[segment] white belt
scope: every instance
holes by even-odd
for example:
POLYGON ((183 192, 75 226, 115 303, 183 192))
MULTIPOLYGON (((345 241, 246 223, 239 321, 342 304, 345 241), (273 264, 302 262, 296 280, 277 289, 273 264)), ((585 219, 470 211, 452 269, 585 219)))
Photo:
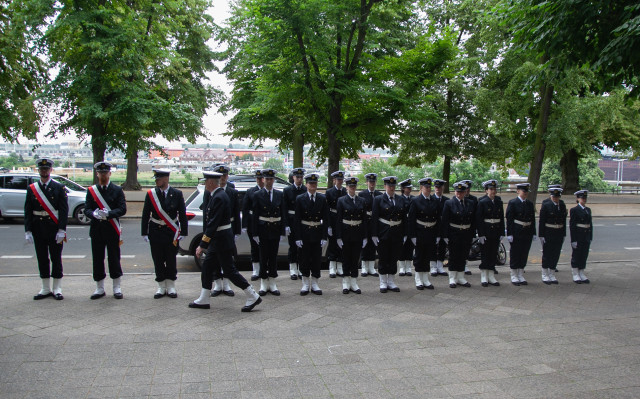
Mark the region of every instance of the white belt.
POLYGON ((249 214, 252 215, 253 213, 253 211, 251 210, 249 210, 249 214))
POLYGON ((44 217, 48 217, 50 216, 48 212, 44 211, 33 211, 33 215, 44 217))
POLYGON ((386 224, 392 227, 401 225, 402 223, 402 221, 390 221, 385 219, 379 218, 379 222, 386 224))
POLYGON ((577 227, 588 229, 591 228, 591 225, 587 224, 576 224, 577 227))
POLYGON ((529 222, 526 222, 518 220, 514 220, 514 223, 518 224, 524 227, 527 227, 531 225, 533 223, 529 222))
POLYGON ((216 231, 222 231, 228 229, 232 228, 231 227, 231 224, 226 224, 228 225, 219 226, 216 231))
POLYGON ((274 223, 279 222, 281 221, 281 217, 267 217, 259 216, 258 220, 264 221, 270 223, 274 223))
POLYGON ((471 227, 471 225, 469 224, 464 225, 460 225, 452 223, 450 223, 450 226, 455 228, 463 230, 470 229, 471 227))
POLYGON ((359 220, 342 220, 342 224, 343 223, 350 226, 357 226, 361 224, 363 222, 359 220))
POLYGON ((499 219, 484 219, 484 222, 487 223, 493 224, 500 223, 501 220, 499 219))
POLYGON ((545 223, 545 227, 556 229, 559 229, 565 227, 564 225, 560 224, 553 224, 545 223))
POLYGON ((373 215, 372 214, 372 211, 368 211, 365 213, 369 216, 373 215))
POLYGON ((418 220, 416 220, 416 223, 422 226, 427 227, 433 227, 438 223, 436 222, 425 222, 418 220))
POLYGON ((230 220, 232 222, 234 222, 234 217, 231 217, 230 220))
MULTIPOLYGON (((152 217, 150 217, 150 221, 163 226, 167 224, 166 223, 165 221, 160 219, 156 219, 152 217)), ((176 222, 178 221, 177 217, 175 220, 174 218, 174 222, 176 222)))
POLYGON ((295 210, 288 210, 288 214, 295 215, 295 210))
POLYGON ((337 213, 337 209, 330 208, 329 211, 335 213, 337 213))
POLYGON ((317 227, 322 225, 322 222, 318 222, 302 220, 301 223, 302 224, 308 226, 317 227))

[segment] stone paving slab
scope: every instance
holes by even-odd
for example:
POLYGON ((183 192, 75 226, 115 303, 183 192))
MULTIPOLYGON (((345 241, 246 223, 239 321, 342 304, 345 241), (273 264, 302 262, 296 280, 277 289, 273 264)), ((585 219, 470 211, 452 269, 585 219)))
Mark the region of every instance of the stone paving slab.
POLYGON ((362 295, 342 295, 340 279, 321 278, 322 296, 299 297, 300 282, 283 275, 278 281, 281 297, 266 296, 253 313, 240 313, 245 295, 236 288, 236 297, 212 297, 212 310, 187 309, 187 304, 199 294, 199 274, 181 274, 177 283, 179 298, 152 299, 156 286, 151 275, 126 275, 123 280, 124 301, 108 296, 95 302, 88 299, 94 288, 90 276, 64 277, 64 301, 30 299, 40 287, 37 277, 1 277, 2 306, 0 310, 0 398, 358 398, 639 398, 640 392, 640 262, 590 264, 587 273, 593 282, 588 285, 573 285, 567 265, 561 267, 558 286, 546 286, 539 281, 539 268, 528 267, 529 286, 510 286, 506 268, 499 268, 502 287, 480 287, 478 271, 470 279, 473 288, 448 288, 446 277, 432 278, 436 290, 416 291, 412 277, 397 277, 402 292, 379 294, 376 277, 359 278, 362 295))

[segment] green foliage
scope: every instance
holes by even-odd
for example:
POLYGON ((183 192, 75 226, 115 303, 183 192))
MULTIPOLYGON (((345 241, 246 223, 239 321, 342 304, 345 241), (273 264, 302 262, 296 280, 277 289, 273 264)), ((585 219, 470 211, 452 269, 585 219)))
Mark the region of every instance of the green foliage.
POLYGON ((12 153, 5 157, 0 157, 0 167, 4 167, 10 169, 21 167, 26 167, 34 164, 32 162, 27 162, 15 153, 12 153))
MULTIPOLYGON (((579 181, 580 189, 586 189, 592 192, 610 192, 614 188, 603 180, 604 176, 604 172, 599 168, 598 164, 599 154, 593 151, 586 156, 581 158, 578 163, 579 181)), ((549 184, 563 184, 561 170, 557 161, 546 159, 543 165, 540 180, 540 187, 544 190, 549 184)), ((565 195, 570 195, 574 193, 565 193, 565 195)))
MULTIPOLYGON (((264 162, 263 167, 263 168, 268 169, 273 169, 277 171, 279 173, 283 173, 285 172, 284 163, 282 159, 276 158, 269 158, 264 162)), ((285 176, 285 180, 287 180, 287 176, 285 176)))

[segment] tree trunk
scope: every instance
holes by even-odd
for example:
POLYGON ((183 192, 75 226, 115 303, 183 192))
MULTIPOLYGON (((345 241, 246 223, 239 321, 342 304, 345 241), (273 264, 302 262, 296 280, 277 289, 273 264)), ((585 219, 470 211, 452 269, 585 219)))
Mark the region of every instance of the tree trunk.
POLYGON ((531 163, 529 177, 528 181, 531 185, 530 189, 529 198, 534 204, 536 203, 537 195, 546 146, 544 139, 546 133, 551 110, 551 103, 553 95, 553 86, 544 84, 541 90, 541 103, 538 123, 536 127, 536 134, 533 152, 533 158, 531 163))
POLYGON ((336 99, 330 110, 330 120, 328 128, 328 175, 327 188, 333 187, 333 179, 330 174, 340 169, 339 166, 341 151, 340 143, 337 137, 341 120, 341 100, 336 99))
POLYGON ((578 165, 579 157, 577 152, 575 149, 571 149, 563 154, 563 156, 560 161, 560 165, 562 173, 562 180, 563 186, 565 193, 573 193, 579 190, 579 174, 578 165))
POLYGON ((293 167, 303 167, 304 160, 303 159, 303 155, 304 139, 301 132, 297 131, 294 131, 293 143, 292 148, 293 146, 293 167))
MULTIPOLYGON (((104 139, 105 134, 104 129, 101 122, 97 120, 92 121, 93 131, 91 134, 91 144, 93 156, 93 164, 99 162, 104 161, 104 154, 106 150, 106 143, 104 139)), ((97 184, 98 182, 97 176, 94 170, 93 177, 93 183, 97 184)))
POLYGON ((444 156, 443 169, 443 174, 442 179, 446 181, 443 191, 443 193, 449 193, 450 191, 449 189, 450 185, 449 181, 450 177, 451 167, 451 158, 448 154, 444 156))
POLYGON ((124 183, 122 187, 125 190, 141 190, 141 186, 138 181, 137 177, 138 167, 138 162, 137 145, 133 144, 128 144, 126 153, 127 155, 127 167, 126 178, 124 183))

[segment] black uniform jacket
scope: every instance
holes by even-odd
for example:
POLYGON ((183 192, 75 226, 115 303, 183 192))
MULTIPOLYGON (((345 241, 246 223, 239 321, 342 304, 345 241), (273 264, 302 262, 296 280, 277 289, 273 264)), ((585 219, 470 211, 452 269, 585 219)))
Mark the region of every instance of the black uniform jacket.
POLYGON ((526 198, 524 202, 518 197, 517 197, 509 201, 506 212, 507 236, 521 237, 530 236, 530 237, 536 234, 535 220, 535 213, 534 204, 526 198), (515 222, 515 220, 526 223, 531 223, 527 228, 515 222))
POLYGON ((402 237, 406 236, 408 205, 408 201, 401 195, 394 195, 395 206, 386 193, 374 198, 372 209, 372 214, 371 237, 377 237, 381 240, 390 239, 402 240, 402 237), (392 227, 388 224, 384 223, 379 219, 395 222, 401 221, 401 224, 392 227))
POLYGON ((460 231, 465 232, 475 232, 476 224, 475 216, 476 206, 476 202, 465 198, 464 201, 464 206, 455 196, 445 202, 442 217, 442 231, 443 237, 450 237, 460 231), (461 230, 457 227, 451 226, 451 224, 462 225, 470 225, 470 230, 467 229, 461 230))
POLYGON ((337 221, 335 231, 336 239, 341 239, 344 241, 361 243, 364 238, 367 238, 367 224, 368 218, 365 209, 365 200, 357 195, 352 199, 347 195, 342 197, 338 200, 337 209, 337 221), (348 221, 361 222, 357 226, 351 225, 342 221, 348 221))
POLYGON ((296 198, 295 218, 295 229, 292 229, 296 239, 309 242, 318 242, 322 240, 327 240, 329 221, 329 211, 325 195, 317 192, 313 204, 308 193, 301 195, 296 198), (303 221, 316 223, 321 221, 321 225, 315 226, 310 226, 303 223, 303 221))
POLYGON ((369 234, 371 231, 371 220, 373 199, 383 193, 375 189, 372 193, 367 188, 358 193, 358 196, 362 197, 365 201, 365 209, 369 226, 368 225, 369 234))
POLYGON ((539 219, 539 236, 544 238, 555 237, 566 237, 566 228, 567 210, 564 201, 560 200, 558 205, 554 204, 552 200, 547 199, 542 202, 539 219), (554 225, 561 225, 561 228, 552 228, 547 226, 547 224, 554 225))
MULTIPOLYGON (((441 218, 444 207, 444 205, 449 198, 450 197, 444 196, 444 195, 439 198, 437 198, 435 194, 432 194, 431 197, 434 200, 438 203, 438 208, 440 216, 441 218)), ((439 224, 440 231, 439 235, 443 238, 442 223, 439 224)))
POLYGON ((231 216, 232 230, 235 235, 241 234, 242 225, 240 224, 242 223, 240 218, 241 206, 239 198, 239 193, 234 187, 229 184, 227 184, 224 189, 225 192, 229 197, 231 204, 232 209, 231 212, 231 216))
MULTIPOLYGON (((66 230, 68 218, 68 204, 67 193, 63 185, 52 179, 51 178, 45 190, 39 180, 35 184, 39 185, 50 203, 58 212, 58 230, 66 230)), ((40 204, 36 197, 33 193, 31 187, 27 187, 27 190, 25 204, 25 214, 24 219, 25 231, 32 231, 34 218, 33 211, 44 211, 44 208, 40 204)))
MULTIPOLYGON (((180 235, 184 236, 188 236, 188 224, 186 216, 186 212, 185 203, 182 191, 181 191, 170 186, 164 202, 162 200, 161 190, 158 188, 154 188, 160 201, 160 205, 172 221, 178 219, 180 231, 180 235)), ((173 241, 174 233, 166 226, 161 225, 154 222, 150 222, 150 218, 161 220, 160 216, 156 211, 151 201, 149 193, 147 192, 142 212, 141 231, 142 236, 148 235, 151 240, 164 240, 173 241)))
POLYGON ((282 192, 272 188, 272 199, 270 200, 268 192, 265 188, 253 193, 253 207, 252 224, 253 234, 258 236, 262 239, 277 239, 281 236, 285 235, 285 225, 284 220, 285 216, 283 203, 284 199, 282 192), (280 219, 279 221, 271 222, 259 219, 262 218, 273 218, 280 219))
POLYGON ((415 239, 418 235, 422 236, 430 233, 439 236, 441 220, 441 211, 438 200, 431 196, 425 198, 422 194, 421 194, 413 198, 410 205, 408 217, 408 236, 415 239), (419 223, 436 223, 431 228, 419 223))
POLYGON ((496 196, 493 202, 487 195, 478 200, 478 203, 476 213, 476 226, 479 237, 499 236, 503 236, 505 231, 505 224, 504 209, 502 199, 498 196, 496 196), (497 223, 484 222, 489 219, 498 220, 500 221, 497 223))
POLYGON ((206 249, 212 242, 216 251, 230 250, 235 246, 232 228, 218 229, 231 224, 231 214, 232 206, 229 197, 222 188, 218 187, 210 196, 210 199, 204 210, 204 219, 205 231, 199 246, 206 249))
POLYGON ((260 187, 258 185, 248 188, 243 198, 242 205, 242 228, 246 228, 249 236, 253 236, 252 220, 253 208, 253 196, 256 192, 260 190, 260 187))
POLYGON ((93 213, 99 207, 88 190, 87 192, 84 212, 87 217, 91 219, 90 232, 90 236, 105 234, 111 235, 116 232, 109 221, 111 219, 117 219, 119 222, 119 218, 126 214, 126 202, 124 193, 121 187, 110 182, 105 191, 98 187, 100 193, 111 209, 106 221, 94 218, 93 213))
POLYGON ((326 190, 326 194, 325 194, 330 213, 329 218, 330 227, 335 230, 337 218, 337 203, 339 198, 343 196, 347 195, 346 188, 343 187, 339 190, 334 186, 326 190))
POLYGON ((593 229, 591 209, 587 207, 583 209, 579 204, 573 208, 570 209, 570 232, 571 242, 577 242, 592 241, 593 237, 593 229), (589 228, 585 228, 586 225, 590 226, 589 228))
POLYGON ((293 184, 288 186, 283 189, 284 203, 284 212, 286 215, 285 222, 285 226, 289 226, 292 231, 294 229, 295 219, 295 205, 297 196, 306 193, 307 189, 305 185, 301 185, 299 189, 293 184))

